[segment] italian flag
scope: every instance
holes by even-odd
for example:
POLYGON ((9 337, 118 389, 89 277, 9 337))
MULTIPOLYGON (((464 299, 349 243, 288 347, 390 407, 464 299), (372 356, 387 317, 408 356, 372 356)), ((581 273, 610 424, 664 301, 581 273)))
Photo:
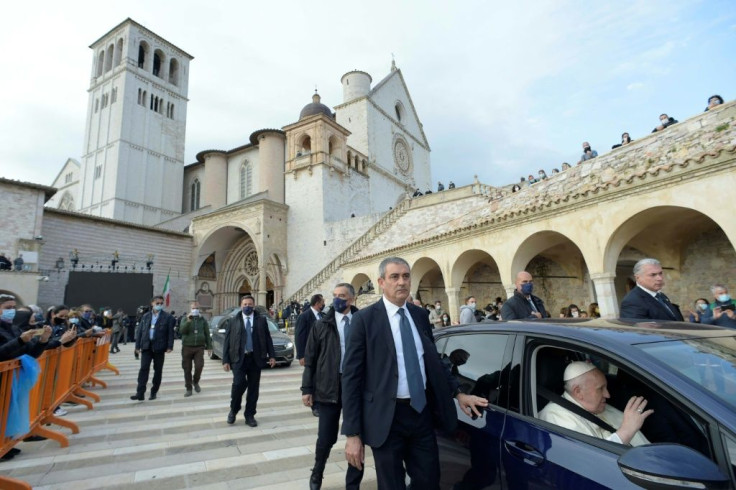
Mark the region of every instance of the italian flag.
POLYGON ((165 306, 168 308, 170 305, 171 290, 170 281, 170 274, 168 274, 166 280, 163 291, 163 295, 165 302, 165 306))

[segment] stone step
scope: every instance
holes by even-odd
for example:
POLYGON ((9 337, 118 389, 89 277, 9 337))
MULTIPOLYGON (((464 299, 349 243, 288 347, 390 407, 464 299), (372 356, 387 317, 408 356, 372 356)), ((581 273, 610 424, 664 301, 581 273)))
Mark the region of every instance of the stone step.
MULTIPOLYGON (((250 488, 277 489, 307 488, 313 461, 318 421, 301 402, 300 389, 302 369, 297 363, 287 368, 265 369, 262 374, 256 429, 245 426, 241 411, 235 425, 227 425, 232 374, 223 372, 221 361, 206 359, 201 381, 202 392, 185 398, 179 346, 177 341, 174 353, 167 355, 162 381, 157 400, 133 401, 128 398, 135 392, 139 363, 132 355, 132 345, 121 346, 121 353, 110 357, 120 372, 120 377, 106 370, 96 376, 108 384, 108 388, 91 387, 102 399, 91 411, 82 406, 65 406, 69 413, 66 418, 80 425, 80 434, 71 434, 67 428, 54 427, 69 436, 70 446, 62 449, 55 441, 22 442, 18 446, 23 452, 12 460, 0 464, 1 473, 29 482, 35 489, 168 489, 191 488, 234 489, 250 488)), ((333 450, 326 468, 323 488, 343 488, 346 465, 344 454, 344 438, 340 437, 333 450)), ((368 451, 366 473, 363 488, 376 488, 372 457, 368 451)))

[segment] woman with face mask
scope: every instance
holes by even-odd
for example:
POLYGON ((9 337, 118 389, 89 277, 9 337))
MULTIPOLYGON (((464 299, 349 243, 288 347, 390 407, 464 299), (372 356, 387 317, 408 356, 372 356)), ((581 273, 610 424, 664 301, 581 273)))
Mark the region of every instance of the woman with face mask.
POLYGON ((690 310, 688 321, 694 323, 704 323, 712 318, 712 312, 709 306, 708 300, 704 298, 698 298, 694 303, 694 309, 690 310))
POLYGON ((567 312, 566 317, 569 318, 579 318, 580 316, 580 311, 577 305, 573 304, 570 304, 567 309, 567 312))
POLYGON ((29 320, 32 316, 31 311, 26 308, 16 309, 16 301, 12 295, 2 294, 0 298, 0 361, 11 360, 25 354, 35 357, 39 356, 45 348, 51 334, 51 328, 29 328, 29 320), (26 327, 24 331, 22 326, 26 327))

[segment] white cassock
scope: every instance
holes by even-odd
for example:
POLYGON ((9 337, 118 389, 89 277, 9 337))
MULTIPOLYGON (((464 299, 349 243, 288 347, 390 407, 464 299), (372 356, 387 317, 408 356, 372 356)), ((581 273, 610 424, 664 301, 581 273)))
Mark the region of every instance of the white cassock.
MULTIPOLYGON (((623 443, 618 435, 610 432, 557 404, 550 401, 542 410, 539 414, 539 418, 543 420, 577 432, 619 443, 623 443)), ((605 410, 601 413, 595 415, 615 428, 619 428, 623 421, 623 413, 617 409, 606 404, 605 410)), ((632 446, 644 445, 651 443, 638 430, 630 442, 632 446)), ((583 407, 565 391, 562 396, 569 401, 579 406, 583 407)))

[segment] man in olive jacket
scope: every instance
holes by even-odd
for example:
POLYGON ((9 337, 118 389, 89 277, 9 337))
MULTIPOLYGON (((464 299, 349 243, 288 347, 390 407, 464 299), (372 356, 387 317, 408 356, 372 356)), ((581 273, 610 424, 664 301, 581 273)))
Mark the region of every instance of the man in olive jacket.
POLYGON ((182 367, 184 371, 185 385, 186 391, 184 396, 188 397, 192 396, 192 387, 198 394, 201 390, 199 383, 204 364, 204 350, 206 349, 211 357, 212 350, 211 339, 209 327, 207 320, 200 315, 199 306, 197 302, 192 302, 190 313, 183 319, 179 328, 179 332, 182 340, 182 367), (194 363, 194 375, 192 378, 192 363, 194 363))
MULTIPOLYGON (((349 334, 352 315, 359 310, 353 306, 355 295, 354 287, 348 283, 336 284, 333 294, 333 308, 311 328, 304 353, 305 366, 302 383, 302 400, 305 406, 312 406, 316 400, 320 405, 318 432, 315 454, 315 463, 310 479, 310 490, 321 489, 324 469, 332 447, 337 440, 342 406, 341 399, 341 384, 342 362, 349 334)), ((346 489, 359 489, 364 470, 349 465, 346 474, 346 489)))

